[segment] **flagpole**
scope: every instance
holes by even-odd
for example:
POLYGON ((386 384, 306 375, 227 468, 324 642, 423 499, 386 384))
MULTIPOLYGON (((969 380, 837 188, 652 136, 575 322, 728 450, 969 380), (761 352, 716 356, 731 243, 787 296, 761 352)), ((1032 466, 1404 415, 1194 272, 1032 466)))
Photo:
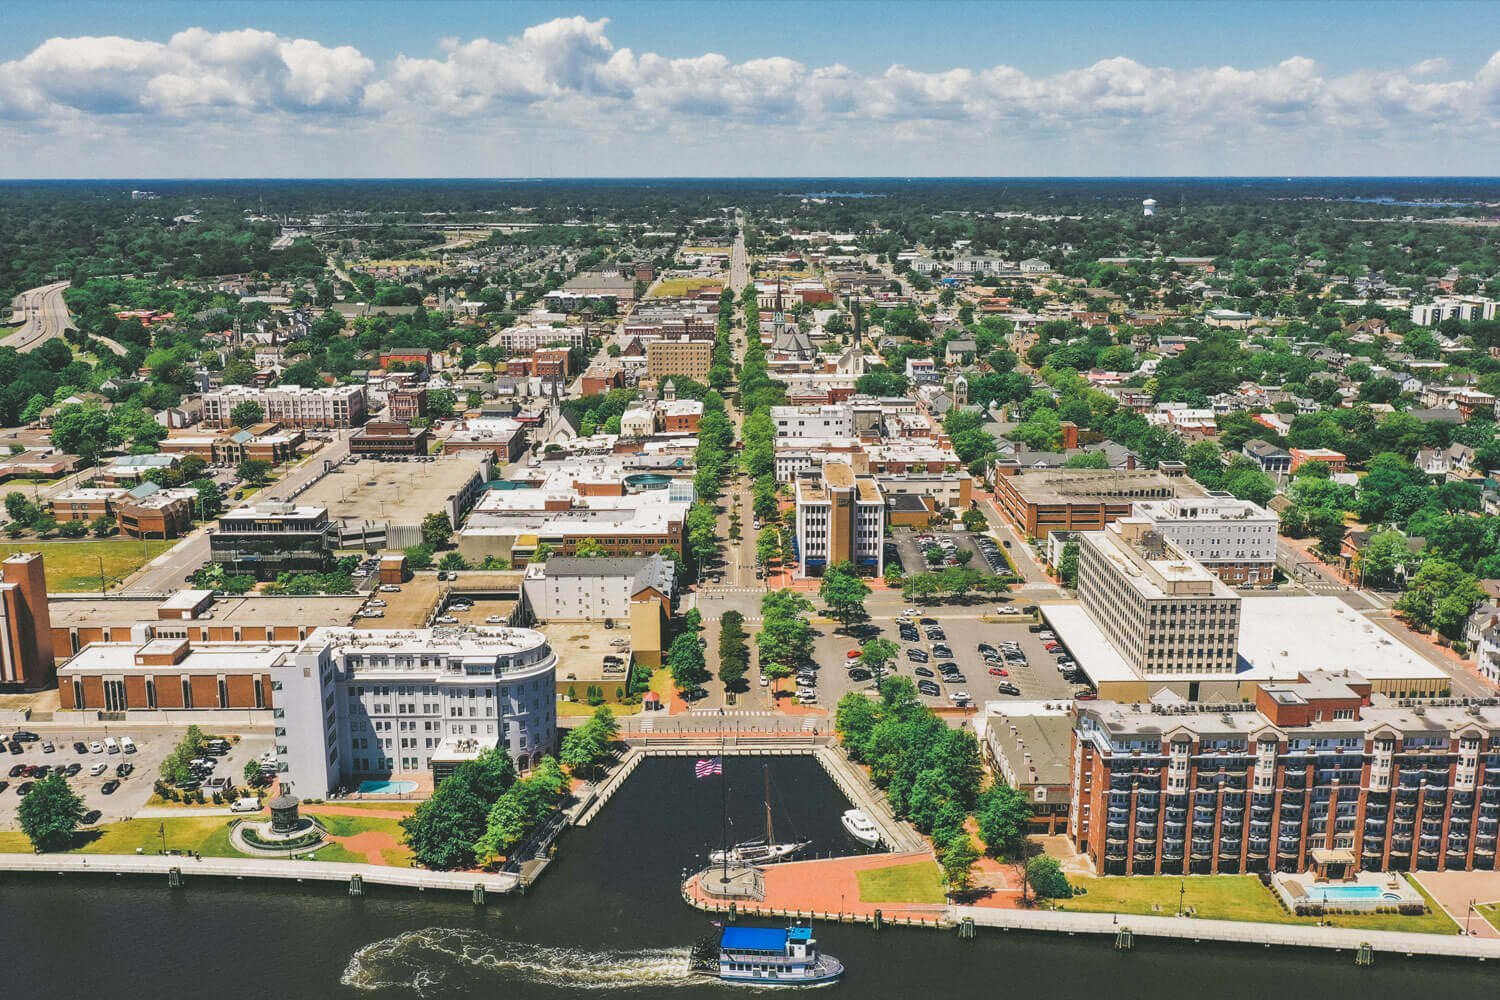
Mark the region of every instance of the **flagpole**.
POLYGON ((722 865, 721 884, 725 884, 729 881, 727 872, 728 866, 727 823, 727 774, 724 769, 724 741, 723 722, 724 710, 721 706, 721 743, 719 759, 721 784, 722 812, 722 834, 721 853, 722 865))

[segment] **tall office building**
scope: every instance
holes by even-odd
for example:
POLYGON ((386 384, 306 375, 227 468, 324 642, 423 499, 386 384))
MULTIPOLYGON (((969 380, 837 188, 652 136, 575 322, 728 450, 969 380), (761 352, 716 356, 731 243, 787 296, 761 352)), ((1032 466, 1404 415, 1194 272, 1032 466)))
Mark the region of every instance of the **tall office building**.
POLYGON ((24 553, 8 557, 0 565, 0 643, 0 689, 37 689, 50 685, 55 674, 50 620, 42 554, 24 553))
POLYGON ((848 463, 829 462, 816 469, 804 470, 796 482, 797 574, 801 577, 821 576, 828 566, 851 561, 862 574, 880 575, 883 571, 885 499, 874 476, 856 476, 848 463))

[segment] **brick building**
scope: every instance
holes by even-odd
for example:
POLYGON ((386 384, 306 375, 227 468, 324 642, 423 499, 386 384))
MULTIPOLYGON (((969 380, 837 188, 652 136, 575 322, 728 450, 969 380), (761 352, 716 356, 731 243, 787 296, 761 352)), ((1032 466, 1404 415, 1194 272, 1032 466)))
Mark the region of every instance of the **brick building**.
POLYGON ((1088 531, 1102 529, 1106 524, 1131 515, 1136 500, 1167 499, 1181 495, 1200 495, 1202 491, 1195 482, 1186 479, 1175 482, 1155 471, 1048 469, 1044 470, 1021 470, 1012 475, 996 475, 994 487, 999 507, 1014 524, 1030 537, 1042 538, 1052 530, 1088 531))
POLYGON ((393 389, 388 394, 388 407, 387 416, 389 420, 409 423, 412 419, 426 417, 428 410, 427 388, 420 387, 393 389))
POLYGON ((356 454, 392 454, 427 455, 429 448, 429 429, 424 427, 413 428, 403 421, 369 421, 350 437, 350 450, 356 454))
POLYGON ((34 690, 49 686, 55 674, 51 637, 51 629, 43 559, 41 553, 19 553, 0 561, 0 690, 34 690))
POLYGON ((1500 708, 1493 704, 1390 699, 1370 694, 1370 684, 1358 674, 1311 672, 1292 682, 1260 685, 1254 703, 1217 705, 1078 703, 1073 746, 1071 840, 1092 858, 1101 874, 1154 874, 1306 871, 1314 862, 1333 879, 1353 868, 1371 871, 1494 869, 1500 817, 1500 708))

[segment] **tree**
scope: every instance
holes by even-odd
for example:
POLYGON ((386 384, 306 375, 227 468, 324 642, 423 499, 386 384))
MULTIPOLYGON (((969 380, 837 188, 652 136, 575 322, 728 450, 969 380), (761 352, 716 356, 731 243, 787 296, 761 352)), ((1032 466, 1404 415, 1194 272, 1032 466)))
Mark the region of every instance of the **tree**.
POLYGON ((578 542, 575 547, 575 556, 579 558, 604 558, 607 554, 605 547, 596 537, 586 537, 578 542))
POLYGON ((446 544, 452 536, 452 528, 447 514, 443 512, 432 512, 425 516, 422 522, 421 527, 423 542, 435 549, 439 548, 446 544))
POLYGON ((197 509, 194 514, 201 520, 208 520, 216 517, 222 512, 224 504, 222 491, 213 480, 206 478, 200 478, 189 484, 197 491, 197 509))
POLYGON ((964 528, 972 532, 985 531, 988 527, 988 521, 982 512, 974 508, 963 511, 961 519, 964 528))
POLYGON ((243 428, 249 427, 263 422, 265 415, 264 407, 254 400, 246 399, 235 405, 230 412, 230 422, 232 426, 243 428))
POLYGON ((462 555, 457 552, 450 552, 445 554, 438 564, 440 569, 450 571, 460 571, 469 569, 469 565, 462 555))
POLYGON ((952 893, 959 894, 967 892, 972 882, 972 870, 979 857, 967 833, 960 832, 943 844, 942 866, 945 879, 952 893))
POLYGON ((65 406, 54 418, 50 437, 53 446, 64 452, 78 455, 88 465, 96 464, 109 442, 109 418, 101 408, 95 405, 74 405, 65 406))
POLYGON ((1073 897, 1072 889, 1056 858, 1044 854, 1028 859, 1026 866, 1026 879, 1037 899, 1065 899, 1073 897))
POLYGON ((873 673, 877 680, 881 678, 887 665, 894 662, 901 649, 894 641, 878 638, 865 643, 861 651, 859 662, 863 663, 873 673))
POLYGON ((748 637, 743 627, 744 615, 738 611, 729 609, 721 618, 718 648, 719 658, 719 675, 727 690, 737 691, 742 689, 744 677, 748 669, 749 659, 748 637))
POLYGON ((409 568, 416 570, 424 570, 432 567, 434 554, 431 546, 423 543, 418 545, 409 547, 403 550, 409 568))
POLYGON ((760 530, 757 536, 756 547, 756 559, 763 566, 768 565, 776 556, 780 549, 780 541, 777 529, 771 525, 767 525, 760 530))
POLYGON ((525 838, 538 822, 558 805, 568 785, 567 779, 556 760, 547 755, 526 779, 514 782, 495 802, 485 820, 483 833, 472 847, 472 853, 486 859, 510 851, 525 838))
POLYGON ((925 558, 929 564, 936 565, 942 563, 945 558, 945 552, 940 546, 932 545, 927 548, 924 553, 925 558))
POLYGON ((188 455, 183 457, 179 463, 178 468, 182 481, 190 482, 201 477, 208 464, 200 455, 188 455))
POLYGON ((895 562, 891 562, 886 565, 884 573, 884 581, 888 587, 901 587, 904 580, 904 572, 899 564, 895 562))
POLYGON ((88 529, 84 521, 76 520, 69 520, 62 523, 59 527, 59 533, 62 537, 70 539, 76 539, 81 537, 86 534, 88 529))
POLYGON ((975 813, 980 835, 991 854, 1015 859, 1023 852, 1032 810, 1024 795, 1007 785, 998 782, 979 797, 975 813))
POLYGON ((762 671, 772 678, 784 677, 812 657, 813 631, 806 617, 812 610, 812 604, 805 598, 789 590, 784 589, 765 594, 762 599, 762 626, 756 637, 762 671))
POLYGON ((471 866, 475 859, 475 846, 485 832, 487 818, 494 804, 516 783, 514 766, 508 754, 495 747, 485 751, 474 761, 459 766, 439 784, 431 797, 419 805, 412 815, 400 821, 407 843, 420 863, 427 867, 442 869, 471 866))
POLYGON ((34 783, 18 808, 18 817, 21 828, 36 849, 45 852, 65 850, 69 847, 85 812, 83 802, 71 789, 65 776, 58 771, 34 783))
POLYGON ((611 743, 618 735, 619 727, 609 706, 600 705, 587 722, 570 730, 563 740, 559 754, 560 761, 576 776, 585 776, 594 773, 600 764, 609 759, 612 752, 611 743))
POLYGON ((1070 540, 1064 544, 1063 550, 1059 558, 1058 573, 1067 587, 1076 589, 1080 546, 1076 540, 1070 540))
POLYGON ((1450 639, 1458 638, 1469 616, 1485 595, 1475 576, 1454 563, 1440 558, 1427 559, 1409 582, 1407 590, 1395 604, 1395 610, 1422 626, 1434 628, 1450 639))
POLYGON ((264 486, 268 482, 272 466, 269 461, 258 459, 246 459, 237 465, 236 474, 241 480, 254 487, 264 486))
POLYGON ((531 563, 544 563, 554 554, 554 550, 551 544, 546 542, 541 542, 535 550, 530 560, 531 563))
POLYGON ((834 723, 841 742, 848 748, 851 756, 857 760, 862 759, 863 749, 868 743, 870 735, 880 718, 880 713, 876 705, 863 694, 857 691, 849 691, 839 700, 835 713, 834 723))
POLYGON ((865 620, 868 616, 864 606, 864 599, 871 593, 871 589, 858 575, 852 562, 844 561, 828 567, 820 584, 819 595, 832 617, 841 622, 846 629, 855 622, 865 620))
POLYGON ((260 762, 253 759, 245 762, 242 772, 242 776, 247 786, 257 786, 263 783, 264 779, 260 762))
POLYGON ((706 668, 706 662, 695 631, 686 628, 678 634, 669 647, 667 655, 667 665, 674 683, 679 691, 692 691, 701 686, 710 676, 706 668))
POLYGON ((115 525, 113 519, 106 515, 101 515, 90 523, 90 527, 93 533, 96 537, 103 538, 111 534, 114 530, 115 525))

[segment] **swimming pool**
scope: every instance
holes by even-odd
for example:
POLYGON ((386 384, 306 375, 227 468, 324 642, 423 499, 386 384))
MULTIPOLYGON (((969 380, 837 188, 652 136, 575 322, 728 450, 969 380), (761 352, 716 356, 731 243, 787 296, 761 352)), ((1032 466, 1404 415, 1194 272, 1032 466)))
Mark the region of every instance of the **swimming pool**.
POLYGON ((373 781, 367 780, 362 782, 359 788, 359 794, 387 795, 402 794, 408 794, 416 791, 418 787, 417 782, 408 780, 386 781, 373 781))
POLYGON ((1399 893, 1387 890, 1378 885, 1361 885, 1339 886, 1309 885, 1304 883, 1303 888, 1309 897, 1325 901, 1384 899, 1394 901, 1401 901, 1404 897, 1399 893))

